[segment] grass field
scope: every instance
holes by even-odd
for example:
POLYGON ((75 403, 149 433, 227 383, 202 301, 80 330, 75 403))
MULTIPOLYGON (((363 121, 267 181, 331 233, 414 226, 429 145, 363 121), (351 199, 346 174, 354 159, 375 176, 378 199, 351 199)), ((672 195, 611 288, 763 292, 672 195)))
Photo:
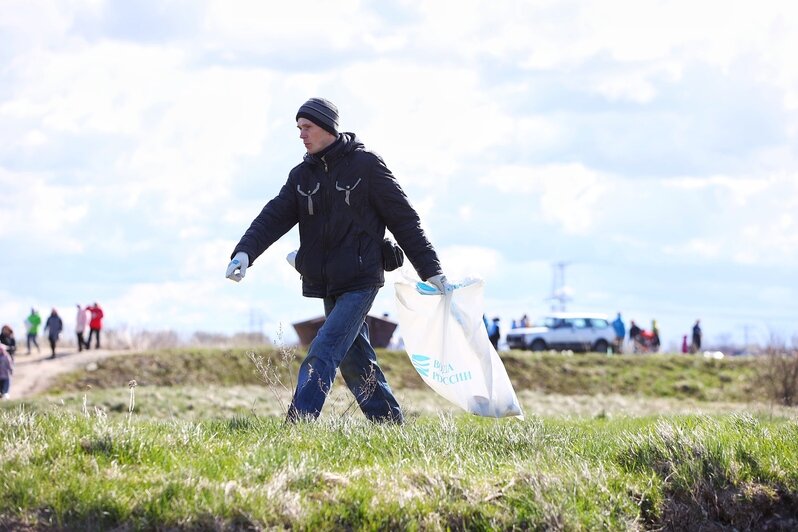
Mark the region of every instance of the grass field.
MULTIPOLYGON (((757 363, 749 359, 712 361, 683 356, 629 357, 539 355, 509 352, 504 360, 526 413, 526 419, 491 420, 461 414, 426 389, 403 353, 380 353, 380 359, 409 417, 405 426, 374 425, 365 421, 344 389, 337 385, 319 422, 287 426, 281 422, 289 391, 264 384, 245 351, 208 349, 153 352, 114 358, 61 379, 52 392, 27 401, 6 401, 0 408, 0 529, 118 530, 399 529, 448 530, 540 529, 569 530, 793 530, 798 528, 798 420, 795 410, 765 403, 756 388, 757 363), (133 378, 139 385, 131 390, 126 385, 133 378)), ((293 370, 279 365, 280 353, 259 349, 260 355, 271 358, 287 383, 293 370)))

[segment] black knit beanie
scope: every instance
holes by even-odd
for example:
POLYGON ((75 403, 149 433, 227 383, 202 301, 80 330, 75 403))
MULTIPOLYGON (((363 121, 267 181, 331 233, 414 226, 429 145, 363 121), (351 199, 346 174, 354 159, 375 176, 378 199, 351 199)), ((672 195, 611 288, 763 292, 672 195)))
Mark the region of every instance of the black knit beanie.
POLYGON ((305 118, 334 135, 338 134, 338 111, 336 105, 326 99, 313 97, 306 101, 299 109, 296 116, 296 121, 300 118, 305 118))

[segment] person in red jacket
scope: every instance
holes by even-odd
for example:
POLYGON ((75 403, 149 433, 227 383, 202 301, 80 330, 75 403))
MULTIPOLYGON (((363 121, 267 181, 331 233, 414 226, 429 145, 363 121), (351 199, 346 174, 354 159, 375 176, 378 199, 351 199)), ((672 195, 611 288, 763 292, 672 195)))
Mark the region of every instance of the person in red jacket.
POLYGON ((90 330, 87 343, 86 341, 86 350, 90 349, 92 337, 96 336, 95 345, 95 349, 100 349, 100 332, 102 328, 102 320, 104 316, 103 312, 97 302, 87 308, 90 314, 90 319, 89 326, 90 330))

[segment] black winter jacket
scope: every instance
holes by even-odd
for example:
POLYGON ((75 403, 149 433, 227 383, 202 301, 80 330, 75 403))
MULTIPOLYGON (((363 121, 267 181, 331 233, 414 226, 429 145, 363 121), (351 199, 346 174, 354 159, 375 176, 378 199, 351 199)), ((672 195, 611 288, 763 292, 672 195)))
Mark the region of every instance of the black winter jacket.
POLYGON ((0 343, 4 344, 7 348, 7 351, 12 358, 14 357, 16 350, 16 343, 15 338, 11 335, 7 335, 3 333, 0 333, 0 343))
POLYGON ((436 253, 421 227, 419 217, 400 186, 381 158, 366 149, 353 133, 341 133, 335 143, 323 157, 306 154, 302 163, 292 169, 286 182, 276 197, 268 202, 244 234, 230 257, 241 251, 246 252, 251 265, 271 245, 299 222, 300 244, 295 264, 303 280, 303 295, 309 297, 326 297, 364 288, 384 285, 380 241, 376 241, 360 224, 367 224, 371 233, 383 236, 387 226, 422 279, 443 273, 436 253), (347 209, 356 210, 353 214, 346 213, 347 209))

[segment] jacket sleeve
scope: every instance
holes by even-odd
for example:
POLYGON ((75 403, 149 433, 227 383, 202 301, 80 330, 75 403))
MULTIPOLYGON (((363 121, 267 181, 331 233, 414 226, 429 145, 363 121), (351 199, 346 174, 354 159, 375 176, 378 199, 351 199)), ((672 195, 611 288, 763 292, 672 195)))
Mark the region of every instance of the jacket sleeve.
POLYGON ((420 218, 401 187, 381 158, 374 154, 370 154, 372 161, 370 175, 370 201, 407 256, 422 280, 426 280, 433 276, 442 273, 440 262, 436 252, 426 235, 421 225, 420 218))
POLYGON ((248 254, 250 266, 271 245, 298 223, 298 211, 296 207, 296 197, 292 187, 293 179, 289 178, 280 190, 279 194, 265 205, 258 216, 254 219, 231 254, 232 259, 240 250, 248 254))

